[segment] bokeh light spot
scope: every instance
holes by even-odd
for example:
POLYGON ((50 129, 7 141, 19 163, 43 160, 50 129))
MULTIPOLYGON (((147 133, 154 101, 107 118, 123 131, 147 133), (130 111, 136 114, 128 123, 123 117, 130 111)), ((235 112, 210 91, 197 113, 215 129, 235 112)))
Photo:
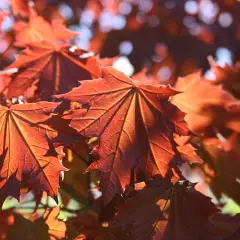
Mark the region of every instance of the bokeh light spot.
POLYGON ((113 64, 113 67, 118 70, 124 73, 128 76, 131 76, 132 75, 134 71, 134 67, 133 66, 130 62, 128 58, 124 56, 119 57, 113 64))
POLYGON ((165 66, 163 67, 162 67, 158 70, 157 75, 158 79, 162 82, 168 81, 172 74, 171 69, 169 67, 165 66))
POLYGON ((120 54, 127 55, 128 55, 132 52, 133 48, 133 45, 131 41, 124 41, 120 43, 119 48, 120 54))
POLYGON ((71 19, 73 16, 73 12, 71 8, 67 4, 63 3, 61 4, 60 4, 58 9, 61 15, 67 20, 71 19))
POLYGON ((225 28, 229 27, 232 23, 233 21, 232 15, 228 12, 224 12, 220 14, 219 17, 218 21, 221 26, 225 28))
POLYGON ((185 11, 190 14, 197 14, 198 10, 198 3, 196 1, 190 0, 191 1, 186 1, 184 7, 185 11))

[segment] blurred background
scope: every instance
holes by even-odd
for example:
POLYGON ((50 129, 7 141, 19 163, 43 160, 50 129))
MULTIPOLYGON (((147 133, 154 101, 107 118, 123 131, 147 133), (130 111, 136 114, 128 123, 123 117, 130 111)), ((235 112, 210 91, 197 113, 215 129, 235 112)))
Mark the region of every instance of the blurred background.
MULTIPOLYGON (((177 76, 182 76, 195 71, 201 68, 210 78, 215 76, 208 70, 210 66, 206 57, 211 56, 221 65, 227 64, 231 65, 239 59, 240 55, 240 2, 236 0, 87 0, 58 0, 34 0, 36 11, 47 20, 55 18, 62 18, 69 28, 81 34, 73 40, 73 43, 86 50, 92 51, 100 54, 101 57, 108 57, 121 56, 114 64, 116 68, 120 69, 128 75, 138 72, 144 67, 149 68, 149 70, 157 80, 162 83, 173 83, 177 76)), ((14 23, 12 16, 3 19, 1 30, 4 33, 8 32, 0 41, 0 52, 4 52, 11 42, 12 30, 14 23)), ((11 11, 7 0, 0 0, 0 8, 6 12, 11 11)), ((1 67, 3 67, 13 60, 6 58, 14 56, 10 53, 1 58, 1 67)))

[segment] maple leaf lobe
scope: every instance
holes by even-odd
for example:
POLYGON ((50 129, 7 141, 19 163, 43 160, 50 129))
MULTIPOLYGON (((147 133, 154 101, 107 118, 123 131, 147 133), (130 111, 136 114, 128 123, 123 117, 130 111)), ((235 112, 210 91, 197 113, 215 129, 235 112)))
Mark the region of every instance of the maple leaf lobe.
POLYGON ((62 146, 54 147, 52 141, 58 134, 55 130, 51 128, 46 124, 38 123, 47 121, 52 115, 46 114, 54 110, 58 104, 45 102, 39 102, 41 103, 13 105, 9 108, 0 106, 0 151, 1 155, 0 172, 0 190, 1 188, 0 200, 1 206, 7 196, 11 195, 18 199, 20 196, 20 188, 26 185, 31 189, 40 193, 46 191, 48 195, 56 199, 58 190, 60 173, 65 170, 60 161, 63 156, 62 146))
POLYGON ((130 181, 131 169, 135 168, 138 177, 148 178, 154 175, 159 175, 163 178, 171 179, 172 173, 171 168, 182 162, 176 149, 176 145, 173 139, 173 132, 179 133, 186 132, 186 124, 178 113, 179 111, 168 101, 169 97, 177 93, 175 90, 168 86, 157 86, 142 84, 132 80, 120 72, 109 67, 103 69, 103 78, 83 81, 79 87, 74 89, 68 93, 55 96, 57 97, 89 105, 88 110, 80 109, 72 110, 72 119, 70 125, 85 137, 90 138, 96 136, 100 139, 100 144, 98 150, 100 159, 93 162, 87 170, 95 170, 100 171, 101 183, 107 203, 116 193, 121 194, 130 181))

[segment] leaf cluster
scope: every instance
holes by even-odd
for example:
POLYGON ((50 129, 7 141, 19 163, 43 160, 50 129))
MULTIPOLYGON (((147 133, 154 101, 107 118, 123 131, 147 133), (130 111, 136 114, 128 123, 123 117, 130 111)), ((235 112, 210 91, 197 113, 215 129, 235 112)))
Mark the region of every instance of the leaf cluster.
POLYGON ((0 206, 4 206, 4 201, 10 196, 20 201, 19 205, 0 212, 0 239, 82 239, 92 240, 111 239, 148 240, 152 239, 189 240, 232 240, 240 238, 239 231, 239 216, 230 217, 221 213, 217 205, 197 189, 197 184, 190 182, 182 169, 184 165, 188 165, 195 171, 200 171, 218 200, 224 193, 240 204, 239 189, 239 156, 240 108, 239 65, 220 67, 213 60, 209 59, 212 68, 216 76, 215 80, 209 80, 199 71, 178 79, 174 86, 158 84, 154 76, 148 76, 146 69, 131 78, 111 66, 115 59, 100 59, 98 55, 84 50, 72 44, 70 39, 78 35, 66 28, 62 21, 55 19, 49 22, 37 14, 33 6, 26 1, 9 1, 16 19, 15 30, 15 47, 23 48, 15 61, 1 71, 0 86, 1 97, 0 114, 0 206), (32 193, 34 202, 34 213, 27 214, 20 211, 21 202, 27 194, 32 193), (62 206, 49 209, 49 205, 42 202, 50 197, 57 203, 61 200, 62 206), (73 199, 81 205, 81 209, 71 209, 66 207, 73 199), (68 213, 66 219, 57 219, 63 212, 68 213))

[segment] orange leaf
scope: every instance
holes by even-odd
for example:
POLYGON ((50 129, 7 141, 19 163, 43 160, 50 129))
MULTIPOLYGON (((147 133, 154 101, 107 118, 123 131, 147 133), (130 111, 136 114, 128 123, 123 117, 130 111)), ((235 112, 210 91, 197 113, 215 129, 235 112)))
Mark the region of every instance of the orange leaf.
POLYGON ((2 205, 6 197, 10 195, 18 199, 20 196, 20 188, 25 185, 31 189, 37 190, 39 193, 46 191, 48 195, 56 200, 59 186, 59 180, 61 171, 66 170, 62 165, 60 161, 63 156, 62 147, 53 147, 53 139, 57 137, 58 133, 47 125, 39 122, 45 122, 52 116, 48 114, 56 108, 58 104, 45 102, 39 102, 41 103, 29 104, 14 105, 9 108, 0 106, 0 154, 1 159, 0 168, 0 205, 2 205))
POLYGON ((14 29, 16 33, 16 40, 15 45, 19 47, 24 47, 33 42, 46 41, 48 41, 54 44, 58 42, 60 40, 66 41, 80 34, 71 31, 66 28, 62 21, 63 20, 56 19, 52 20, 52 24, 49 23, 40 16, 38 16, 32 9, 30 12, 29 23, 23 22, 24 21, 19 21, 15 23, 14 29))
POLYGON ((28 16, 29 12, 29 8, 28 4, 29 0, 9 0, 9 2, 12 8, 13 13, 16 15, 20 15, 25 17, 28 16))
POLYGON ((80 109, 76 109, 72 111, 72 117, 71 126, 84 136, 90 138, 98 135, 100 141, 99 150, 100 159, 91 164, 88 170, 96 170, 101 172, 101 184, 106 204, 110 201, 116 193, 121 194, 130 182, 131 169, 135 168, 138 177, 148 178, 154 175, 160 175, 161 177, 170 179, 172 176, 171 168, 176 166, 183 160, 179 158, 179 154, 176 150, 173 138, 173 133, 186 134, 188 131, 186 124, 183 120, 179 111, 168 101, 169 97, 178 93, 169 86, 157 86, 142 84, 137 81, 133 81, 122 73, 109 67, 104 69, 104 78, 87 81, 83 81, 79 88, 75 88, 69 93, 56 96, 62 98, 77 102, 88 104, 88 110, 80 109))
POLYGON ((43 100, 51 100, 52 94, 59 93, 64 93, 70 90, 74 87, 78 86, 78 80, 83 80, 101 76, 101 71, 96 59, 95 56, 88 56, 86 51, 69 46, 56 44, 54 45, 49 42, 36 42, 38 43, 33 43, 17 57, 16 61, 7 68, 17 68, 19 69, 18 73, 14 74, 11 82, 8 87, 7 92, 7 98, 17 97, 21 95, 26 95, 27 90, 37 84, 38 93, 43 100))
POLYGON ((217 128, 226 127, 234 130, 238 132, 240 128, 239 113, 237 105, 239 105, 239 101, 236 99, 229 93, 223 90, 221 86, 216 86, 210 83, 212 82, 206 80, 201 77, 199 73, 195 73, 180 79, 176 86, 184 92, 171 97, 171 102, 187 114, 185 119, 188 124, 190 130, 197 134, 203 135, 208 133, 213 128, 217 128))

